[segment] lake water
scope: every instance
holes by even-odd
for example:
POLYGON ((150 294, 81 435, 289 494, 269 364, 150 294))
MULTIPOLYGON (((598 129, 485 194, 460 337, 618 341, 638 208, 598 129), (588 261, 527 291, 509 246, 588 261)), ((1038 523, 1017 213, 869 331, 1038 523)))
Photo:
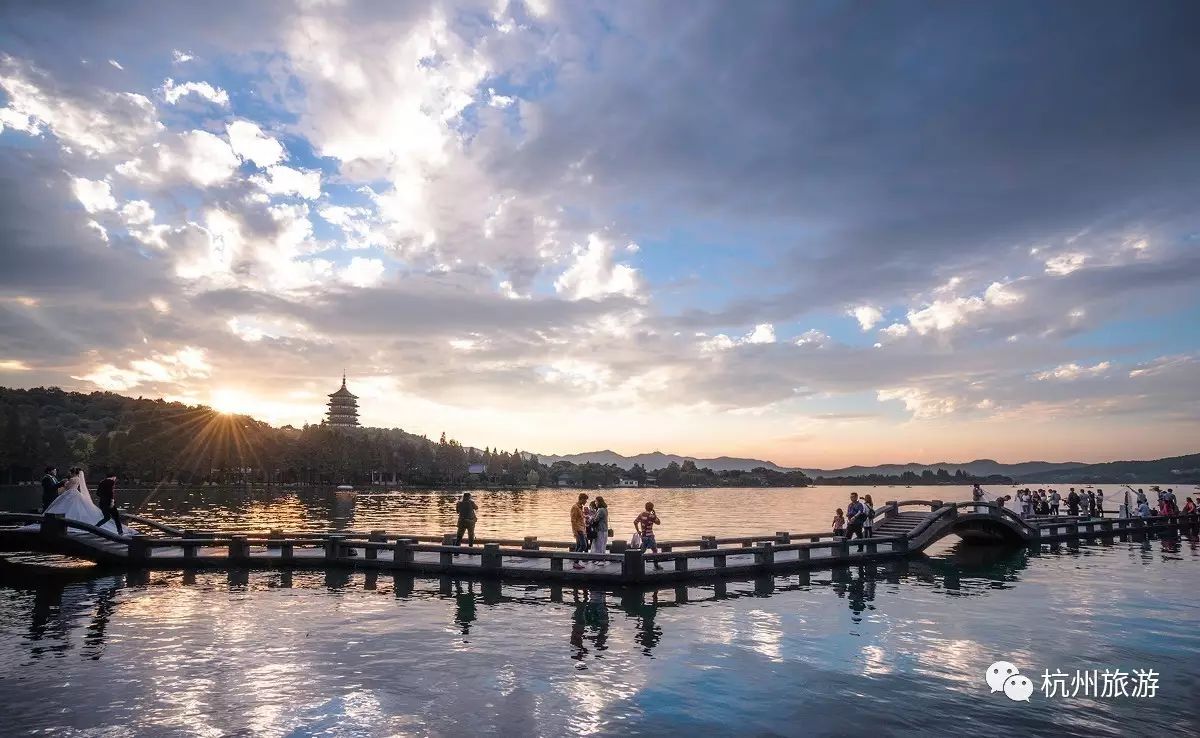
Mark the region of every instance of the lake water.
MULTIPOLYGON (((1188 537, 1029 550, 966 547, 951 539, 904 563, 648 591, 611 592, 337 572, 152 572, 147 576, 62 568, 52 575, 0 568, 0 724, 4 735, 288 736, 501 735, 1099 735, 1196 734, 1200 672, 1200 540, 1188 537), (1155 669, 1160 683, 1154 698, 1047 697, 1037 690, 1027 704, 989 693, 982 674, 996 660, 1011 661, 1040 688, 1043 670, 1155 669)), ((252 530, 386 529, 399 532, 439 533, 453 525, 452 495, 408 492, 343 500, 324 492, 173 491, 149 499, 142 512, 171 521, 252 530)), ((662 511, 665 538, 826 528, 832 506, 844 506, 850 488, 795 490, 605 490, 616 520, 632 516, 648 496, 662 511)), ((572 490, 481 494, 481 534, 563 536, 572 490)), ((866 488, 877 500, 921 498, 962 499, 966 488, 866 488)), ((23 501, 10 495, 3 506, 22 510, 23 501)))

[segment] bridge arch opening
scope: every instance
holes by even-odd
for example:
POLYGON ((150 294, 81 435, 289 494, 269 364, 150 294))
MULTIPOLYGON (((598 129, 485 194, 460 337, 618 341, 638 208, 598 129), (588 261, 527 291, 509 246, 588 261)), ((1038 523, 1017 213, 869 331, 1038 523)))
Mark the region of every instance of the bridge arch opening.
POLYGON ((988 545, 1011 545, 1024 543, 1025 539, 1014 526, 1000 520, 984 518, 962 520, 951 527, 950 532, 956 534, 966 543, 988 545))

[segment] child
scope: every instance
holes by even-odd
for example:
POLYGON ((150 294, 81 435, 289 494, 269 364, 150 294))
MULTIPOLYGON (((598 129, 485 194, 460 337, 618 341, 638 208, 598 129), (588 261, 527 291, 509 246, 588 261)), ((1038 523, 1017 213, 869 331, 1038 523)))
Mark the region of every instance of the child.
POLYGON ((832 529, 833 535, 845 537, 845 527, 846 523, 843 510, 838 507, 832 522, 832 529))

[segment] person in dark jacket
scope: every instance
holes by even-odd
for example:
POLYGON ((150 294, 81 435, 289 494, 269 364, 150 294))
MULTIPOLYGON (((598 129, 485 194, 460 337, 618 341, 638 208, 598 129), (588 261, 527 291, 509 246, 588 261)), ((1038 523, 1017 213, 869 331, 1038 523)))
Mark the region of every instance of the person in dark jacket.
POLYGON ((45 469, 45 473, 41 481, 42 489, 42 511, 50 506, 58 496, 58 490, 65 485, 67 480, 58 480, 56 477, 56 468, 48 465, 45 469))
POLYGON ((110 519, 114 522, 118 535, 123 535, 123 528, 119 512, 115 504, 115 492, 116 474, 110 474, 99 483, 96 495, 99 508, 105 514, 96 525, 101 526, 110 519))
POLYGON ((1066 500, 1067 502, 1069 516, 1078 516, 1080 506, 1081 498, 1072 487, 1066 500))
POLYGON ((468 546, 473 546, 475 526, 477 519, 477 505, 472 499, 470 493, 464 493, 461 499, 457 504, 458 521, 456 541, 456 545, 462 545, 464 531, 468 536, 468 546))
POLYGON ((863 531, 863 519, 865 516, 865 509, 856 492, 852 492, 850 498, 850 503, 846 511, 848 523, 845 535, 845 540, 851 540, 857 535, 861 539, 863 531))

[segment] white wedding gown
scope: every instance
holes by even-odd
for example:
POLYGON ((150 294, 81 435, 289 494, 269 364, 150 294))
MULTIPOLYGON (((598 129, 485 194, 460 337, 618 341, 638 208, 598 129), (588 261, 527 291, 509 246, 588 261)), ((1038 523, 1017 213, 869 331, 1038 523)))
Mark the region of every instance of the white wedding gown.
MULTIPOLYGON (((84 477, 81 473, 69 478, 61 493, 43 513, 62 514, 64 518, 94 525, 105 515, 93 501, 84 477)), ((115 522, 110 519, 99 527, 113 533, 117 533, 115 522)), ((82 534, 87 532, 76 528, 68 528, 68 534, 82 534)), ((128 536, 132 530, 123 524, 123 535, 128 536)))

